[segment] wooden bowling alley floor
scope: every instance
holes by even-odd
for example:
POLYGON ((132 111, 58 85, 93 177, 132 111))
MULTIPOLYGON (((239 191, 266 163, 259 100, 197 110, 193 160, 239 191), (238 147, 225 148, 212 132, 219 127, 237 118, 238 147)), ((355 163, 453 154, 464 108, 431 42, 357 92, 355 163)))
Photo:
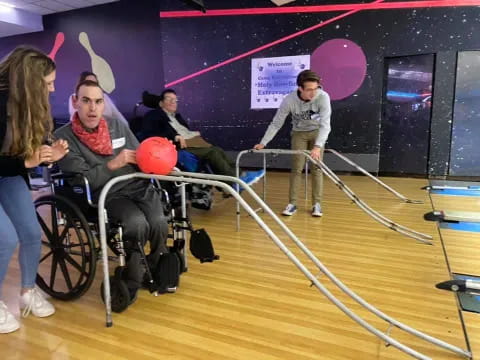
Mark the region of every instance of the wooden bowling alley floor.
MULTIPOLYGON (((472 232, 459 231, 448 229, 441 229, 440 232, 442 241, 448 261, 448 265, 452 273, 469 275, 480 276, 480 233, 472 232)), ((477 196, 449 196, 432 194, 431 198, 434 210, 464 211, 475 212, 480 212, 480 198, 477 196)), ((466 330, 472 351, 474 356, 480 357, 480 314, 466 311, 462 311, 466 330)))
MULTIPOLYGON (((189 255, 189 271, 183 275, 177 293, 155 297, 143 290, 135 304, 121 314, 113 314, 114 327, 106 328, 104 307, 99 295, 101 266, 99 262, 96 280, 84 296, 73 302, 52 301, 58 310, 54 316, 44 319, 30 317, 22 320, 22 329, 11 334, 0 336, 0 359, 176 359, 220 360, 405 359, 411 358, 392 346, 388 346, 345 315, 322 295, 287 258, 249 216, 242 212, 240 232, 235 228, 235 200, 222 198, 217 194, 214 206, 210 211, 193 210, 192 220, 195 227, 207 229, 221 258, 217 262, 201 264, 189 255)), ((428 193, 420 188, 429 182, 423 179, 383 178, 385 182, 409 198, 423 200, 423 204, 405 204, 364 176, 341 176, 342 180, 373 208, 398 223, 433 236, 433 245, 426 245, 384 227, 369 217, 357 207, 332 183, 325 179, 322 219, 310 217, 310 201, 300 200, 298 212, 294 216, 282 219, 290 228, 333 273, 356 293, 385 313, 410 326, 461 348, 467 348, 462 321, 454 293, 435 289, 435 283, 450 279, 448 263, 453 271, 480 271, 479 239, 477 234, 440 234, 436 223, 423 220, 423 214, 432 210, 432 203, 428 193)), ((288 173, 268 172, 267 202, 277 214, 287 203, 288 173)), ((389 335, 433 359, 460 359, 460 356, 392 328, 389 335)), ((333 286, 324 275, 319 275, 320 281, 336 296, 360 316, 382 331, 388 331, 388 324, 374 316, 333 286)), ((3 289, 4 299, 18 317, 17 300, 20 274, 16 258, 12 261, 3 289)), ((477 314, 466 314, 465 318, 466 328, 475 354, 480 354, 480 327, 477 314)), ((318 273, 287 237, 280 235, 287 246, 306 264, 307 268, 318 273)), ((443 200, 432 195, 433 207, 444 206, 443 200)), ((281 234, 271 220, 266 221, 276 233, 281 234)), ((255 188, 260 194, 263 186, 258 183, 255 188)))

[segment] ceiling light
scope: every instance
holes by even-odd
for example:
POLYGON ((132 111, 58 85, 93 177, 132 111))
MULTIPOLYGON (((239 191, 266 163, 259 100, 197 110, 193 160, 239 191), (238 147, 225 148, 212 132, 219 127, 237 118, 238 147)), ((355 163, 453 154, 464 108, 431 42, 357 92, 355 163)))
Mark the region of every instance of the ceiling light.
POLYGON ((4 2, 0 2, 0 6, 5 7, 11 8, 15 8, 15 5, 8 3, 4 2))

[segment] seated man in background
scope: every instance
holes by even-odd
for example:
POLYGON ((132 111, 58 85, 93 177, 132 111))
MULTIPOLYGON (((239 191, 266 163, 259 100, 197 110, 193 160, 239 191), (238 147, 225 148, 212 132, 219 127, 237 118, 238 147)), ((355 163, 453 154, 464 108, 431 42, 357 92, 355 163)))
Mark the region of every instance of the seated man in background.
MULTIPOLYGON (((200 160, 208 162, 214 174, 236 177, 236 171, 235 162, 228 158, 227 154, 221 148, 211 145, 202 138, 200 132, 190 130, 187 123, 177 111, 178 101, 176 93, 173 89, 166 89, 156 98, 159 108, 151 111, 146 114, 142 121, 141 136, 142 139, 154 136, 165 137, 174 142, 179 149, 183 149, 197 156, 200 160)), ((240 178, 248 184, 252 184, 259 180, 264 174, 264 170, 252 171, 244 173, 240 178)))
MULTIPOLYGON (((103 116, 104 106, 104 93, 96 81, 86 80, 77 85, 73 102, 75 110, 71 122, 56 131, 56 136, 67 140, 70 146, 68 155, 59 162, 60 170, 67 172, 82 173, 88 180, 95 199, 97 199, 104 185, 114 177, 137 172, 135 151, 138 146, 138 141, 128 127, 122 122, 116 119, 105 120, 103 116)), ((169 252, 166 246, 168 227, 162 203, 161 196, 148 180, 138 179, 131 180, 115 184, 107 196, 105 205, 110 223, 120 222, 123 227, 123 237, 127 254, 127 267, 126 280, 131 299, 135 299, 135 295, 143 280, 143 269, 140 250, 137 245, 138 241, 143 246, 149 239, 151 251, 147 258, 150 265, 157 264, 160 254, 169 252)))

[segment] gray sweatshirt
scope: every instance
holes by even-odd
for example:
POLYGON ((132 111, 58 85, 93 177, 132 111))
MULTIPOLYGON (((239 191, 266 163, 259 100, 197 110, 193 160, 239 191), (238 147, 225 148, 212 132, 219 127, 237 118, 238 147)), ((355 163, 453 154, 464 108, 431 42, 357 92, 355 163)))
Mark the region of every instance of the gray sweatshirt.
MULTIPOLYGON (((77 138, 72 129, 71 123, 67 124, 55 131, 55 137, 67 140, 69 145, 69 153, 62 159, 58 163, 61 171, 82 173, 87 178, 96 201, 104 185, 111 179, 118 176, 133 173, 139 170, 136 166, 129 164, 119 169, 112 171, 107 166, 107 162, 114 158, 124 149, 136 150, 139 144, 137 140, 129 128, 122 121, 115 119, 109 119, 107 121, 113 148, 113 155, 100 155, 93 152, 77 138)), ((117 183, 109 192, 108 199, 115 195, 127 194, 135 191, 145 186, 145 182, 139 179, 133 179, 128 181, 117 183)))
POLYGON ((316 95, 312 100, 308 102, 301 100, 296 90, 287 95, 283 100, 273 119, 261 141, 261 144, 266 145, 271 141, 284 124, 287 117, 290 113, 292 116, 292 131, 311 131, 319 129, 318 137, 315 142, 315 146, 324 147, 326 141, 331 130, 330 123, 331 110, 329 94, 319 88, 316 95))

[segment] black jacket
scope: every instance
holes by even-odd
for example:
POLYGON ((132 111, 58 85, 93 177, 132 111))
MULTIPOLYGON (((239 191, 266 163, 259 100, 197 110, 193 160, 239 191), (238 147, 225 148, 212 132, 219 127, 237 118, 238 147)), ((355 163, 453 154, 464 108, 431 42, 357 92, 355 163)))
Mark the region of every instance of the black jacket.
MULTIPOLYGON (((142 125, 141 130, 139 135, 138 133, 139 140, 141 141, 149 137, 156 136, 164 137, 174 142, 177 135, 179 135, 175 129, 170 125, 170 120, 166 112, 162 109, 158 108, 147 113, 144 117, 142 121, 142 125)), ((188 125, 181 115, 177 113, 175 117, 182 125, 189 129, 188 125)))
MULTIPOLYGON (((19 157, 4 155, 0 154, 0 176, 13 176, 22 175, 27 181, 28 177, 27 175, 28 173, 26 167, 25 169, 24 159, 19 157)), ((2 148, 4 140, 6 135, 7 123, 7 105, 9 92, 7 88, 6 90, 0 90, 0 149, 2 148)))

